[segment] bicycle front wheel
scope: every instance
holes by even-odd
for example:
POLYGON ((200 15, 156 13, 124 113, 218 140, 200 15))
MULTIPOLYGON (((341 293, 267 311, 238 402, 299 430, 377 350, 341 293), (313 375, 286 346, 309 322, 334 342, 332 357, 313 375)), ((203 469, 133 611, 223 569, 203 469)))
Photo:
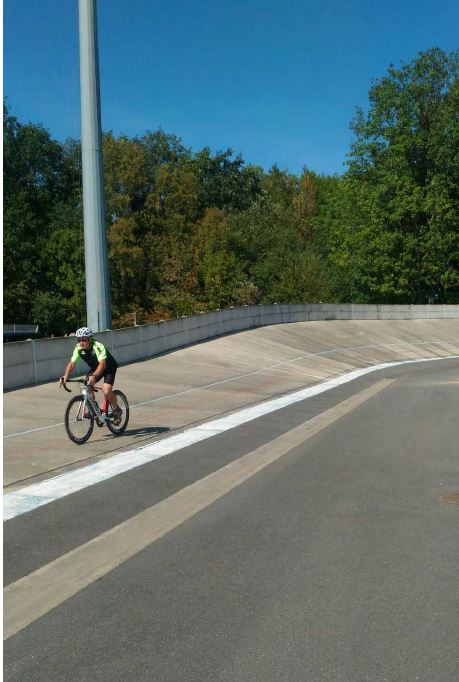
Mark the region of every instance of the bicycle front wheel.
POLYGON ((87 441, 93 432, 94 424, 94 417, 92 413, 88 411, 85 417, 84 400, 83 396, 74 396, 69 402, 65 414, 65 427, 67 434, 71 441, 78 445, 83 444, 87 441))
MULTIPOLYGON (((112 422, 107 420, 106 423, 110 431, 115 435, 121 435, 126 429, 128 424, 129 418, 129 406, 127 398, 123 392, 119 390, 115 390, 112 392, 116 395, 119 408, 122 410, 121 420, 119 424, 115 424, 112 422)), ((112 413, 111 405, 109 406, 108 417, 111 417, 112 413)))

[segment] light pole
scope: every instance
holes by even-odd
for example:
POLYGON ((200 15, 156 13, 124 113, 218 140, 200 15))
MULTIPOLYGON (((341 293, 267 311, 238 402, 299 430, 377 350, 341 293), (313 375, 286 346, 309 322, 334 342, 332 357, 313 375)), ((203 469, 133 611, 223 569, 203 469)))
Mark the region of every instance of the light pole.
POLYGON ((97 29, 96 0, 79 0, 80 61, 81 113, 82 146, 83 198, 87 324, 94 331, 102 331, 111 328, 110 282, 109 278, 104 193, 101 121, 97 29))

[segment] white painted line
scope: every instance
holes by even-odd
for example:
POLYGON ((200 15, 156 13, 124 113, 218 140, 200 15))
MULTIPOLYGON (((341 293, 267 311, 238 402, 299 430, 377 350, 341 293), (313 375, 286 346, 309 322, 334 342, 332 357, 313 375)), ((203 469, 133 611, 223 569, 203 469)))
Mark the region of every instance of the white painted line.
MULTIPOLYGON (((424 342, 397 342, 386 344, 379 344, 350 347, 340 347, 312 353, 308 353, 285 361, 268 366, 252 372, 239 375, 205 385, 170 394, 136 404, 130 405, 130 409, 155 403, 172 398, 221 385, 266 372, 308 358, 316 357, 349 351, 380 348, 405 347, 413 347, 429 345, 441 345, 445 343, 454 343, 451 341, 428 341, 424 342)), ((58 423, 47 426, 9 434, 3 436, 4 440, 11 438, 49 429, 63 426, 65 423, 58 423)), ((368 364, 368 361, 362 360, 368 364)))
POLYGON ((5 616, 3 634, 5 640, 12 636, 133 556, 264 469, 268 466, 317 434, 392 384, 394 380, 383 379, 322 413, 206 476, 76 548, 5 587, 3 593, 5 616))
POLYGON ((18 491, 4 495, 3 515, 4 521, 11 519, 51 502, 155 460, 260 417, 306 399, 317 395, 354 380, 368 373, 400 365, 437 361, 447 359, 459 359, 458 355, 441 358, 426 358, 396 362, 383 363, 378 365, 357 369, 321 383, 280 397, 275 398, 192 428, 172 436, 114 456, 87 466, 26 487, 18 491))
POLYGON ((42 431, 60 426, 64 426, 64 422, 60 423, 57 423, 53 424, 43 427, 39 427, 21 432, 19 432, 8 434, 3 437, 4 439, 5 440, 10 438, 28 434, 40 431, 42 431))

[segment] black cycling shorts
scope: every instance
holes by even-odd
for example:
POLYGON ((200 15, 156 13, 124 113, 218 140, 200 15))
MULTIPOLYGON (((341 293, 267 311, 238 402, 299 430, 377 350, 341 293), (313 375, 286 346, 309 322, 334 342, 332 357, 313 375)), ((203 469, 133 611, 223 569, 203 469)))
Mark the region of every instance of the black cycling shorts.
MULTIPOLYGON (((114 385, 115 378, 117 370, 117 368, 114 368, 110 369, 106 369, 106 370, 103 376, 104 382, 112 386, 114 385)), ((92 371, 87 374, 87 378, 93 375, 95 371, 92 371)), ((98 379, 97 377, 96 383, 102 378, 103 377, 99 377, 98 379)))

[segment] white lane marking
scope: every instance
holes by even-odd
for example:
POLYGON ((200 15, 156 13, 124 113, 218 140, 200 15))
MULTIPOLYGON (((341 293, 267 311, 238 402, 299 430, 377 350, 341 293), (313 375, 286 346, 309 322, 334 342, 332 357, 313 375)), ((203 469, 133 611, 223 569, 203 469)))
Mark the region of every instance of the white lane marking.
POLYGON ((91 486, 182 449, 277 410, 322 393, 372 372, 400 365, 437 361, 445 359, 459 359, 458 355, 445 358, 426 358, 396 362, 384 363, 374 366, 357 369, 319 384, 246 408, 227 416, 210 421, 172 436, 114 456, 109 459, 100 461, 87 466, 23 488, 18 491, 4 495, 3 514, 4 521, 11 519, 85 488, 91 486))
POLYGON ((48 426, 43 427, 39 427, 25 431, 8 434, 4 436, 4 440, 10 438, 14 437, 28 434, 40 431, 42 431, 64 425, 64 422, 60 423, 56 423, 48 426))
MULTIPOLYGON (((451 341, 427 341, 425 342, 399 342, 387 344, 381 344, 350 347, 340 347, 318 352, 305 354, 249 373, 234 376, 227 379, 218 381, 205 385, 170 394, 136 404, 130 405, 130 409, 162 401, 171 398, 210 388, 219 385, 256 375, 286 365, 293 363, 306 358, 326 355, 341 352, 367 349, 368 348, 388 348, 396 346, 400 347, 409 346, 440 345, 446 343, 454 343, 451 341)), ((3 436, 4 440, 15 437, 62 426, 65 423, 57 423, 51 425, 9 434, 3 436)), ((362 359, 363 363, 369 365, 372 363, 362 359)), ((337 373, 329 371, 331 375, 337 373)), ((449 357, 457 357, 455 356, 446 356, 449 357)))
POLYGON ((5 640, 12 636, 74 595, 135 555, 246 481, 356 408, 396 381, 383 379, 286 433, 198 480, 159 502, 5 587, 3 593, 5 616, 3 634, 5 640))

